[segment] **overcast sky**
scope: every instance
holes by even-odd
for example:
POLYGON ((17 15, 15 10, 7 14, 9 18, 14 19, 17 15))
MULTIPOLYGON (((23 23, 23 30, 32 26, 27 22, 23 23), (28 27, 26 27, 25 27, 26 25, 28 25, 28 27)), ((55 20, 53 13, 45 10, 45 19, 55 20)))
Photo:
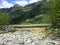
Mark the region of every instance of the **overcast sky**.
POLYGON ((41 0, 0 0, 0 8, 9 8, 13 6, 14 4, 18 4, 22 6, 24 6, 28 4, 29 4, 40 1, 41 0))

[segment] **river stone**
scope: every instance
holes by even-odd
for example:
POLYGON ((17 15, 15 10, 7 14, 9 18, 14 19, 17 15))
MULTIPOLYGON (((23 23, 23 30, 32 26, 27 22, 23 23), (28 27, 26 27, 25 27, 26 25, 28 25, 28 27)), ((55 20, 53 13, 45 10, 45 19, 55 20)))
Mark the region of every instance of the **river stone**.
POLYGON ((47 42, 46 45, 55 45, 55 43, 51 42, 47 42))
POLYGON ((24 31, 20 31, 22 32, 18 31, 17 31, 13 33, 8 33, 0 34, 0 45, 55 45, 55 44, 58 45, 56 43, 58 42, 56 41, 55 41, 48 37, 46 39, 44 34, 37 34, 32 31, 26 31, 28 30, 24 31))

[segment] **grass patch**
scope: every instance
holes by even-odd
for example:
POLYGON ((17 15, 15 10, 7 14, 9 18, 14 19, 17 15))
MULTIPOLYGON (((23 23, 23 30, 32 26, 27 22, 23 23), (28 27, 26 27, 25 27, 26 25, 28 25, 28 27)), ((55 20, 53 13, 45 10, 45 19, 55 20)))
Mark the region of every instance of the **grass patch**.
POLYGON ((15 32, 17 30, 10 30, 7 32, 15 32))

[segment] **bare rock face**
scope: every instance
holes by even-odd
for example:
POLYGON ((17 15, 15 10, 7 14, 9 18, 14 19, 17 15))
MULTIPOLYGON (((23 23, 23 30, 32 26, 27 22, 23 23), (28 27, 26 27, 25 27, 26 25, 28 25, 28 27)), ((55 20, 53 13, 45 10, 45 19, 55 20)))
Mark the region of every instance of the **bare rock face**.
POLYGON ((46 38, 45 34, 37 34, 32 31, 31 31, 25 30, 27 31, 17 31, 13 33, 8 33, 0 34, 0 45, 58 45, 59 43, 59 41, 53 40, 48 37, 46 39, 45 36, 46 38))

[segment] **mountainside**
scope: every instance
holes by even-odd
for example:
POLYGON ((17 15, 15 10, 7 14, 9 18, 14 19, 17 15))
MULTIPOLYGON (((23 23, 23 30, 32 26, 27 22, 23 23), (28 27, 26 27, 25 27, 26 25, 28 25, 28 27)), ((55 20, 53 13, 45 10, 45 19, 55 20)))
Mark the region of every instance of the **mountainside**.
POLYGON ((47 11, 42 10, 42 7, 45 3, 42 1, 38 1, 40 2, 37 2, 27 5, 24 7, 21 6, 17 4, 10 8, 6 8, 0 9, 0 11, 5 12, 3 13, 7 12, 9 14, 10 18, 10 24, 30 24, 43 23, 44 17, 44 13, 47 11))

